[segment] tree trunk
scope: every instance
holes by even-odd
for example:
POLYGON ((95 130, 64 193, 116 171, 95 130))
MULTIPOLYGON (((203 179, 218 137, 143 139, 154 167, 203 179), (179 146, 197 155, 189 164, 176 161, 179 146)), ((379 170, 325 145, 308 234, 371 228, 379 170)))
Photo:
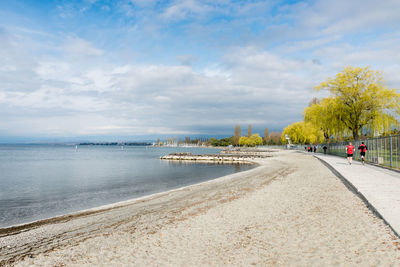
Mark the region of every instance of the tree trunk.
POLYGON ((358 139, 359 135, 359 133, 358 135, 359 131, 358 127, 356 127, 352 129, 353 139, 356 140, 358 139))
POLYGON ((329 134, 326 132, 324 132, 324 136, 325 142, 329 142, 329 134))

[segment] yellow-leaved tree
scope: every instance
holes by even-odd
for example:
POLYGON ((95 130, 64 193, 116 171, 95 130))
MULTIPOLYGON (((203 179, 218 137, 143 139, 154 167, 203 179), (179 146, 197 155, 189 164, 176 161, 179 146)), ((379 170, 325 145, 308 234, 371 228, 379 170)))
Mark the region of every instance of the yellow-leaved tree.
POLYGON ((258 145, 262 145, 263 144, 263 140, 262 139, 259 135, 260 134, 254 134, 249 137, 242 137, 239 139, 239 143, 241 146, 245 146, 254 147, 258 145))
POLYGON ((296 122, 286 127, 283 131, 281 137, 281 139, 283 143, 287 143, 287 141, 285 137, 285 134, 289 136, 292 143, 297 144, 303 144, 308 143, 310 144, 315 143, 319 143, 323 142, 324 138, 324 135, 322 131, 310 122, 305 122, 301 121, 303 122, 296 122))
POLYGON ((339 112, 340 107, 337 101, 332 97, 328 97, 323 99, 320 101, 316 102, 310 106, 305 108, 303 113, 305 122, 309 122, 322 131, 326 142, 328 141, 331 136, 339 136, 343 134, 347 130, 344 126, 341 120, 341 116, 342 112, 339 112))
POLYGON ((338 74, 333 79, 329 78, 318 86, 315 87, 316 90, 327 90, 331 93, 331 97, 323 100, 318 104, 313 105, 305 110, 305 120, 320 128, 327 136, 336 132, 350 132, 355 140, 364 130, 368 130, 372 133, 377 131, 382 132, 389 130, 397 123, 394 114, 399 111, 400 95, 395 89, 390 89, 385 86, 381 73, 372 70, 368 67, 346 67, 343 71, 338 74))

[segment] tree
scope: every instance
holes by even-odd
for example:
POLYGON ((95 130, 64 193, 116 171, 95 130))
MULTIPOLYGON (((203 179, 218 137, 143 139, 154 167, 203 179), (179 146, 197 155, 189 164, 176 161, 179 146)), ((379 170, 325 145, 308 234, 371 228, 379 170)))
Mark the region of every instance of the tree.
POLYGON ((259 135, 260 134, 254 134, 249 137, 249 146, 253 147, 258 145, 262 145, 263 144, 263 140, 262 139, 259 135))
POLYGON ((338 104, 336 100, 331 97, 327 97, 315 103, 304 109, 304 121, 311 123, 322 131, 324 135, 325 141, 328 142, 331 136, 338 136, 342 134, 346 130, 341 120, 338 104))
POLYGON ((267 145, 280 145, 282 144, 281 139, 281 134, 283 133, 277 132, 269 132, 269 129, 267 128, 265 128, 263 138, 263 143, 267 145))
POLYGON ((247 146, 248 142, 248 137, 242 136, 239 140, 239 145, 242 146, 247 146))
POLYGON ((185 144, 190 144, 190 137, 185 137, 185 144))
POLYGON ((234 146, 238 146, 239 144, 239 140, 241 136, 241 129, 240 125, 236 125, 235 128, 233 140, 233 144, 234 146))
POLYGON ((312 105, 319 104, 321 102, 318 98, 314 97, 312 97, 314 98, 310 101, 308 106, 311 107, 312 105))
POLYGON ((268 144, 271 145, 280 145, 282 144, 281 137, 282 133, 278 132, 271 132, 269 135, 268 140, 268 144))
POLYGON ((249 137, 245 136, 240 137, 239 144, 242 146, 248 146, 253 147, 262 145, 263 143, 261 136, 258 134, 254 134, 249 137))
POLYGON ((346 67, 343 71, 336 75, 334 79, 328 78, 326 81, 315 87, 316 90, 328 90, 331 94, 334 104, 332 110, 336 113, 338 121, 340 121, 340 127, 351 133, 354 139, 358 139, 359 135, 365 130, 373 132, 377 131, 382 132, 386 131, 398 123, 392 114, 399 111, 400 94, 396 93, 395 89, 388 89, 385 85, 382 77, 379 72, 370 70, 369 67, 361 68, 346 67))
POLYGON ((282 143, 287 143, 287 141, 285 137, 285 134, 289 136, 292 143, 297 144, 302 144, 309 143, 307 144, 315 143, 319 143, 323 141, 324 139, 323 132, 317 128, 311 123, 300 121, 302 122, 296 122, 288 126, 284 129, 282 134, 281 137, 282 143))
POLYGON ((232 145, 233 139, 233 137, 228 137, 220 139, 212 138, 210 139, 211 145, 214 146, 227 146, 232 145))
POLYGON ((248 125, 248 128, 247 137, 250 137, 252 134, 252 126, 250 125, 248 125))
POLYGON ((262 139, 258 134, 254 134, 249 137, 241 137, 239 141, 239 144, 242 146, 246 146, 253 147, 258 145, 262 145, 263 144, 263 140, 262 139))
POLYGON ((265 144, 267 144, 269 135, 269 129, 267 128, 265 128, 263 138, 265 144))

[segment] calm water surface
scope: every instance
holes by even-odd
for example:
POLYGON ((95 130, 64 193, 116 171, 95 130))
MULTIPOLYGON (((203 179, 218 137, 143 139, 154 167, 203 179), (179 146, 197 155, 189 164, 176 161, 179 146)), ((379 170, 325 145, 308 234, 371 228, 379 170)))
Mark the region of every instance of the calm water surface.
POLYGON ((193 148, 167 148, 126 146, 122 149, 118 146, 79 146, 76 152, 74 146, 26 145, 22 146, 0 145, 0 227, 5 227, 60 215, 155 193, 197 183, 251 168, 249 165, 180 164, 175 162, 161 161, 158 157, 174 152, 190 152, 194 154, 204 154, 219 153, 217 149, 193 148))

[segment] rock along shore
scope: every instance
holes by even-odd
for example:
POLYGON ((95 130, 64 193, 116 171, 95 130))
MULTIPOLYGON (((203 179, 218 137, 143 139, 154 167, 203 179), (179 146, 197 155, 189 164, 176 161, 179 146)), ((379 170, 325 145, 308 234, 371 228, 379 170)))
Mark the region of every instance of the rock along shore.
POLYGON ((264 152, 250 151, 234 151, 224 150, 219 154, 197 155, 193 155, 190 153, 172 153, 168 155, 159 157, 161 160, 184 161, 198 162, 211 163, 224 164, 222 163, 233 164, 252 164, 251 160, 265 158, 272 156, 264 152))

